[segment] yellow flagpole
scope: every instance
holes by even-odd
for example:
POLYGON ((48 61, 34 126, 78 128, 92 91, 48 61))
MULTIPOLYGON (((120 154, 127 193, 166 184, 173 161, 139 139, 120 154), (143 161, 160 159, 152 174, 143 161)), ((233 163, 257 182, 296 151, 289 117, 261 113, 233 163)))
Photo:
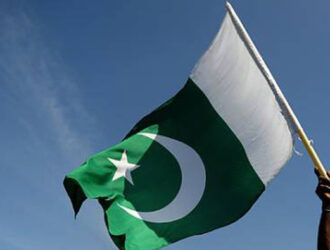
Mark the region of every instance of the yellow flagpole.
POLYGON ((266 79, 270 87, 275 95, 280 106, 286 118, 287 117, 296 133, 297 133, 307 151, 315 166, 318 170, 321 176, 328 178, 326 171, 321 161, 308 138, 295 114, 289 104, 278 85, 272 74, 261 56, 241 21, 233 8, 229 2, 226 2, 226 8, 235 26, 238 33, 245 44, 250 53, 254 60, 266 79))
POLYGON ((299 128, 297 132, 299 137, 302 141, 307 151, 313 162, 315 166, 323 177, 326 177, 328 180, 328 177, 326 173, 326 171, 321 161, 316 152, 311 144, 311 143, 306 134, 302 128, 299 128))

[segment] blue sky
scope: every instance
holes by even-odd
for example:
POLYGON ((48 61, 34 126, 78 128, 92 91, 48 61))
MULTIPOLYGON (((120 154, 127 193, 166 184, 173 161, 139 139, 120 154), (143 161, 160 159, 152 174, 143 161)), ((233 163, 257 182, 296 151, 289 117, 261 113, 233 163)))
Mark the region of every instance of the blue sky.
MULTIPOLYGON (((142 0, 138 1, 102 0, 96 2, 77 0, 56 1, 18 0, 1 0, 0 5, 0 153, 0 249, 50 250, 65 249, 115 249, 107 234, 101 209, 95 201, 87 201, 75 221, 71 206, 62 186, 63 177, 91 155, 118 142, 139 119, 177 92, 183 85, 194 65, 215 35, 224 16, 224 2, 216 0, 142 0)), ((314 140, 314 144, 325 165, 330 162, 329 135, 330 77, 328 61, 330 53, 330 18, 329 14, 330 2, 325 0, 309 1, 305 0, 247 1, 232 0, 233 4, 308 134, 314 140)), ((201 236, 192 237, 172 245, 166 249, 237 249, 270 250, 315 249, 320 203, 314 193, 316 182, 311 162, 298 140, 295 148, 304 154, 301 158, 295 155, 246 216, 234 224, 201 236)))

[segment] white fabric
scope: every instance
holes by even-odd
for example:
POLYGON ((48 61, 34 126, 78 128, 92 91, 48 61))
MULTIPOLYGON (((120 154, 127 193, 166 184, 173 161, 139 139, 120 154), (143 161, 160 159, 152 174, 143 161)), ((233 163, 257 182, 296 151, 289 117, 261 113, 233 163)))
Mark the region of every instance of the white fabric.
POLYGON ((235 134, 241 142, 244 148, 248 158, 256 173, 265 185, 278 173, 283 166, 290 158, 292 154, 293 144, 293 139, 287 121, 283 115, 272 91, 237 32, 235 27, 229 15, 227 13, 220 30, 212 44, 196 65, 191 75, 191 79, 196 83, 206 96, 214 108, 235 134))

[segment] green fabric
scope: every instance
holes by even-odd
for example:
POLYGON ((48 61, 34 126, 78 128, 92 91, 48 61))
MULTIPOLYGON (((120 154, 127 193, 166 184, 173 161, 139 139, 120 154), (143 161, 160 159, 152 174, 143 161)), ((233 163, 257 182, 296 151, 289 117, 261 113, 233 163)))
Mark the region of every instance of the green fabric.
POLYGON ((264 190, 264 186, 253 169, 240 142, 228 126, 215 111, 205 96, 196 85, 189 79, 184 88, 174 97, 153 112, 142 119, 131 131, 122 142, 91 157, 81 166, 65 177, 64 184, 77 214, 83 201, 87 198, 99 200, 105 212, 106 223, 111 237, 120 249, 156 249, 192 235, 201 234, 234 222, 246 213, 264 190), (201 200, 194 210, 185 217, 172 222, 162 223, 156 223, 146 222, 132 216, 117 205, 119 204, 140 211, 154 211, 162 208, 172 201, 180 189, 181 179, 180 167, 173 155, 162 146, 149 138, 136 134, 142 131, 162 135, 182 142, 188 145, 198 153, 204 164, 206 172, 206 186, 201 200), (129 162, 141 166, 131 172, 134 186, 123 177, 112 181, 116 168, 107 158, 120 160, 124 150, 126 150, 129 162))

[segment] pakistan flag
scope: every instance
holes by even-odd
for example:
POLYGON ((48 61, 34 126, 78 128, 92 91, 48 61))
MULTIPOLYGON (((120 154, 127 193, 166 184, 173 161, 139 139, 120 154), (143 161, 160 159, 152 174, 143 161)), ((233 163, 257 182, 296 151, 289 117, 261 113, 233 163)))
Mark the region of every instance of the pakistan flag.
POLYGON ((97 199, 104 209, 106 226, 110 235, 118 248, 127 250, 156 249, 190 236, 205 233, 234 222, 246 213, 265 189, 270 180, 276 175, 291 156, 293 143, 290 127, 275 96, 242 39, 231 16, 227 14, 215 39, 195 67, 184 86, 176 95, 139 121, 121 142, 91 157, 78 168, 66 176, 64 184, 76 213, 86 198, 97 199))

